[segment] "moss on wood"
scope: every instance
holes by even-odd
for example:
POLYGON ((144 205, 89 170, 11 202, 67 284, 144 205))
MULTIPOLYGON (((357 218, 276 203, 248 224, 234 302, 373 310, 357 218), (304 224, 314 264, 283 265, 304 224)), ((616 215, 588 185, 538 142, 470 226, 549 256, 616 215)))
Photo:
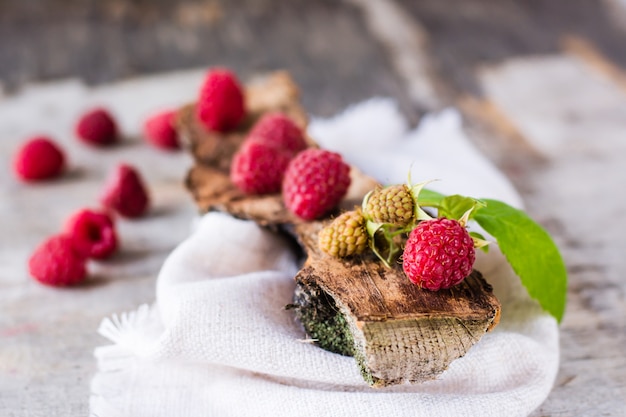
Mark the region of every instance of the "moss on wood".
POLYGON ((355 351, 354 348, 354 341, 345 317, 339 310, 334 300, 317 286, 298 283, 294 295, 294 304, 290 306, 294 309, 296 317, 303 326, 307 334, 323 349, 346 356, 353 356, 355 351))

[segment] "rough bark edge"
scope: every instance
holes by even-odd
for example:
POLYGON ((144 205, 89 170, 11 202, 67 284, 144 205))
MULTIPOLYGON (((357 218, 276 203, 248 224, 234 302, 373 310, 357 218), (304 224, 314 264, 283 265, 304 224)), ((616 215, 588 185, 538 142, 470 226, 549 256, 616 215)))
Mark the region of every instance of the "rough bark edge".
MULTIPOLYGON (((292 308, 297 318, 314 343, 326 350, 348 356, 353 356, 365 381, 374 388, 407 383, 419 383, 437 378, 455 360, 465 355, 484 335, 495 327, 500 317, 500 303, 494 304, 490 315, 463 318, 444 313, 434 314, 423 313, 412 318, 405 317, 368 321, 358 320, 343 304, 344 300, 321 286, 315 276, 307 275, 306 268, 298 272, 292 308), (450 337, 456 341, 450 342, 450 337)), ((477 270, 467 280, 487 291, 492 289, 477 270)))

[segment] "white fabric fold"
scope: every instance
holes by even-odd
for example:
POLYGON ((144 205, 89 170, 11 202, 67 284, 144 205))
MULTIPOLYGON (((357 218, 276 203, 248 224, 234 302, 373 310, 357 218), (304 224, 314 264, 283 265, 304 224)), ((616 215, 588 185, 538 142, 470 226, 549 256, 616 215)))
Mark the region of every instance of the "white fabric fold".
MULTIPOLYGON (((503 304, 501 323, 462 358, 455 361, 438 379, 420 384, 374 389, 365 384, 353 359, 330 353, 308 342, 305 333, 285 306, 291 302, 298 260, 289 241, 251 222, 234 219, 225 214, 213 213, 203 216, 192 235, 167 257, 158 278, 155 304, 124 316, 104 319, 100 331, 114 343, 95 350, 99 370, 92 382, 91 414, 101 416, 339 416, 526 416, 548 396, 558 368, 558 329, 555 320, 540 309, 528 295, 496 246, 478 257, 477 264, 503 304)), ((463 132, 459 115, 453 109, 429 116, 412 132, 390 99, 374 99, 353 107, 331 120, 313 120, 309 132, 322 146, 340 152, 351 163, 384 183, 405 182, 410 169, 413 182, 439 178, 430 186, 442 192, 496 198, 521 208, 521 200, 507 179, 476 150, 463 132)))

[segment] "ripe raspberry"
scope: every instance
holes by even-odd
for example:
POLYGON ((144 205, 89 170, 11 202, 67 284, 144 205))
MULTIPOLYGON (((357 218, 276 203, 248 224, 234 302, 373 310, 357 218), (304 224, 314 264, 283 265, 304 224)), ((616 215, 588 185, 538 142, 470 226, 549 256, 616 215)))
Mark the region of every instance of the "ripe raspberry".
POLYGON ((118 129, 113 117, 106 109, 101 108, 97 108, 83 114, 79 119, 75 129, 77 135, 79 139, 86 143, 98 146, 105 146, 113 144, 117 142, 119 138, 118 129))
POLYGON ((74 248, 72 239, 66 235, 57 235, 48 239, 38 246, 28 261, 29 272, 33 278, 43 284, 53 286, 64 286, 73 285, 82 282, 86 276, 86 259, 74 248))
POLYGON ((248 138, 267 143, 270 143, 282 149, 284 149, 294 154, 307 148, 307 144, 302 131, 289 117, 281 113, 267 113, 254 125, 249 134, 248 138))
POLYGON ((401 227, 408 225, 413 220, 414 214, 414 201, 409 188, 405 185, 395 185, 384 188, 375 190, 369 197, 366 204, 366 213, 375 223, 387 223, 401 227))
POLYGON ((369 239, 365 226, 365 219, 359 209, 354 211, 348 211, 335 218, 331 224, 322 229, 319 235, 318 244, 321 250, 335 257, 346 257, 362 253, 368 247, 369 239))
POLYGON ((472 238, 467 231, 458 221, 445 218, 421 221, 410 234, 403 253, 403 268, 405 273, 410 280, 421 287, 434 291, 451 287, 459 283, 471 273, 475 258, 475 251, 472 238))
POLYGON ((235 75, 227 69, 217 68, 208 72, 200 91, 196 107, 196 113, 198 118, 205 126, 209 130, 220 132, 225 132, 233 129, 237 127, 243 119, 245 115, 245 108, 244 95, 241 87, 235 75))
POLYGON ((291 158, 291 154, 278 148, 268 144, 255 141, 247 141, 234 156, 231 166, 230 176, 231 180, 239 189, 248 194, 260 194, 275 193, 280 191, 283 177, 287 166, 291 158))
POLYGON ((351 182, 350 175, 350 167, 344 162, 339 154, 322 149, 310 148, 301 152, 291 160, 285 173, 282 188, 283 196, 286 207, 304 220, 311 220, 321 217, 337 205, 345 195, 351 182))
POLYGON ((63 231, 72 238, 75 249, 83 256, 88 258, 103 259, 109 257, 117 248, 117 237, 113 221, 107 213, 83 209, 71 216, 66 223, 63 231))
POLYGON ((101 194, 100 201, 104 207, 114 210, 124 217, 133 218, 142 216, 147 210, 149 206, 149 196, 139 173, 131 166, 124 164, 120 164, 116 168, 105 185, 103 193, 101 194))
POLYGON ((175 129, 174 123, 177 111, 171 110, 157 113, 147 118, 143 126, 144 138, 151 144, 159 148, 167 150, 174 150, 180 147, 177 133, 175 129))
POLYGON ((20 147, 14 158, 14 171, 17 176, 23 180, 30 181, 49 179, 60 175, 63 171, 65 163, 64 151, 50 138, 42 136, 38 136, 30 139, 20 147))

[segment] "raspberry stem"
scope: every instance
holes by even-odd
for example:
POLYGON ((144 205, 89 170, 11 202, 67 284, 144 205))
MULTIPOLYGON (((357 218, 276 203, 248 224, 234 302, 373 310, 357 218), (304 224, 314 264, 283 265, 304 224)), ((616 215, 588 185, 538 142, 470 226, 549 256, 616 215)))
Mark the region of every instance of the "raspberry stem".
POLYGON ((408 233, 414 228, 414 223, 402 228, 396 228, 392 225, 387 223, 378 223, 368 220, 366 223, 366 229, 370 237, 369 241, 372 252, 383 262, 386 267, 391 268, 391 265, 395 260, 401 251, 401 247, 397 242, 397 238, 408 233), (381 247, 380 243, 376 243, 382 241, 386 247, 381 247))

